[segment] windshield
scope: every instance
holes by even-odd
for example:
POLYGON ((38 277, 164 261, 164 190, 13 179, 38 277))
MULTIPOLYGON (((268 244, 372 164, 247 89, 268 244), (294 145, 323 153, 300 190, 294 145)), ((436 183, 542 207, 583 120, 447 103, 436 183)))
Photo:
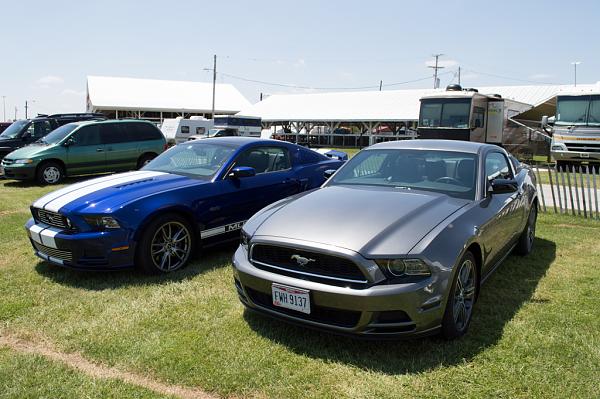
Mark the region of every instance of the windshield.
POLYGON ((27 125, 32 122, 29 120, 19 120, 21 121, 16 121, 14 122, 6 129, 0 135, 0 137, 8 139, 16 138, 21 136, 21 134, 25 129, 27 125))
POLYGON ((76 128, 77 128, 79 124, 71 123, 62 126, 54 130, 50 133, 41 139, 37 141, 38 143, 49 144, 58 144, 66 137, 76 128))
POLYGON ((212 178, 217 172, 230 158, 237 148, 233 147, 207 143, 203 140, 197 142, 181 144, 171 148, 153 160, 142 169, 170 173, 208 180, 212 178))
POLYGON ((432 99, 422 100, 420 114, 419 127, 425 127, 462 128, 469 128, 469 120, 471 104, 471 99, 459 98, 442 98, 438 99, 432 99))
POLYGON ((600 126, 600 95, 586 96, 559 96, 557 100, 557 110, 555 124, 560 125, 587 125, 600 126))
POLYGON ((453 197, 473 200, 475 196, 476 181, 475 176, 476 155, 467 153, 432 150, 394 149, 382 149, 380 150, 367 150, 359 153, 344 165, 336 175, 330 179, 327 185, 357 185, 384 186, 409 190, 422 190, 442 193, 453 197))

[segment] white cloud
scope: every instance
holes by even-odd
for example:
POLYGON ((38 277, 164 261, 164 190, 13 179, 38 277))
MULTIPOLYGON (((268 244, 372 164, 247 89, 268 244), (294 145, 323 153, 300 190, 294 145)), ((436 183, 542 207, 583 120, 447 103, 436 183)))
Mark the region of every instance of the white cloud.
POLYGON ((49 75, 39 78, 36 83, 41 87, 46 88, 52 85, 56 85, 64 83, 64 79, 62 77, 58 76, 50 75, 49 75))
MULTIPOLYGON (((438 66, 446 68, 450 68, 456 66, 458 66, 458 61, 450 59, 439 59, 438 64, 438 66)), ((430 60, 425 62, 425 65, 429 67, 430 65, 431 67, 435 66, 435 60, 430 60)))
POLYGON ((299 59, 292 65, 297 68, 305 67, 306 65, 306 64, 305 60, 301 58, 302 59, 299 59))

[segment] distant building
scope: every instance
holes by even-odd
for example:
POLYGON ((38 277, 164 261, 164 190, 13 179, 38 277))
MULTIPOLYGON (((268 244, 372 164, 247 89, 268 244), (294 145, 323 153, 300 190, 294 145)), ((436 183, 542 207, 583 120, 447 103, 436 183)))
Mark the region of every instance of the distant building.
MULTIPOLYGON (((159 122, 166 118, 201 116, 211 119, 212 105, 212 83, 112 77, 87 76, 87 111, 103 113, 109 118, 115 119, 124 118, 139 118, 159 122)), ((224 115, 231 115, 235 114, 251 105, 245 97, 233 86, 229 84, 216 84, 215 93, 215 114, 224 115)))

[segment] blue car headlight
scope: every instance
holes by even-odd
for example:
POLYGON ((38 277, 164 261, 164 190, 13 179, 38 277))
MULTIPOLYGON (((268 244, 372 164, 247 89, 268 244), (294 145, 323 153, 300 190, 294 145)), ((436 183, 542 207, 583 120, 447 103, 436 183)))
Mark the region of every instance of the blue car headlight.
POLYGON ((87 216, 83 218, 90 226, 94 228, 105 229, 117 229, 121 227, 115 218, 108 216, 87 216))

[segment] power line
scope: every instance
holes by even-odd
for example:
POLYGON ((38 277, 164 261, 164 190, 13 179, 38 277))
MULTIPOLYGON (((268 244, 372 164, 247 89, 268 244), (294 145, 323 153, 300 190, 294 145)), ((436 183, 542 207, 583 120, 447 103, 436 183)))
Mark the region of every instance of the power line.
POLYGON ((472 69, 462 68, 462 70, 463 70, 478 74, 503 79, 517 81, 521 82, 537 84, 537 85, 541 84, 550 85, 558 85, 557 83, 545 82, 516 78, 500 75, 489 73, 477 71, 472 69))

